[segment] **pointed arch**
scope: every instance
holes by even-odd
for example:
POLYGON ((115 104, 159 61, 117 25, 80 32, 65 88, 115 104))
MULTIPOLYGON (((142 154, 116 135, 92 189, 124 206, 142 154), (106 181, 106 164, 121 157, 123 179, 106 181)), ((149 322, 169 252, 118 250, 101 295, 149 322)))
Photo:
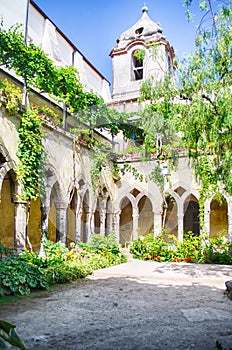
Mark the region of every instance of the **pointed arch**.
POLYGON ((149 198, 145 195, 143 195, 143 196, 139 198, 138 205, 138 213, 139 215, 138 220, 138 224, 139 234, 144 235, 149 234, 147 233, 152 233, 154 229, 154 216, 152 210, 152 204, 149 198))
POLYGON ((116 212, 120 211, 121 203, 122 200, 126 195, 134 207, 136 207, 139 201, 144 195, 148 197, 150 199, 152 207, 152 211, 154 212, 158 212, 162 210, 163 199, 159 188, 155 183, 151 183, 144 185, 146 186, 139 184, 141 183, 132 184, 128 183, 123 189, 123 190, 119 196, 115 199, 114 204, 114 209, 116 212), (132 195, 133 190, 135 190, 139 192, 139 193, 136 197, 132 195))
POLYGON ((176 235, 174 236, 178 237, 178 214, 177 201, 175 197, 169 194, 167 194, 165 198, 165 201, 163 205, 162 221, 162 225, 166 232, 169 234, 176 235))
POLYGON ((49 201, 48 225, 48 239, 53 240, 51 241, 55 242, 58 240, 57 231, 57 208, 56 208, 59 203, 65 202, 65 198, 63 196, 63 192, 60 186, 60 183, 56 180, 53 184, 51 188, 50 187, 47 193, 47 197, 49 201))
POLYGON ((200 233, 199 213, 199 204, 197 198, 192 194, 186 198, 186 199, 184 203, 184 232, 191 232, 196 235, 199 235, 200 233))
POLYGON ((223 231, 227 233, 228 233, 228 205, 226 199, 223 197, 220 201, 215 197, 213 197, 210 204, 210 237, 217 237, 219 233, 223 231))
POLYGON ((33 248, 33 251, 39 251, 41 242, 41 222, 42 218, 41 211, 41 202, 40 198, 35 199, 37 200, 32 200, 30 203, 30 213, 27 230, 27 248, 29 249, 33 248))
MULTIPOLYGON (((16 166, 14 162, 10 157, 9 153, 8 152, 4 146, 0 144, 0 192, 1 194, 2 185, 5 177, 7 173, 12 174, 12 178, 14 178, 13 184, 14 182, 14 186, 16 185, 16 181, 15 179, 16 177, 13 169, 15 169, 15 165, 16 166)), ((14 193, 17 193, 15 192, 16 188, 14 188, 14 193)))
MULTIPOLYGON (((14 205, 16 175, 12 169, 4 173, 5 175, 1 182, 1 186, 0 217, 0 240, 2 243, 4 245, 11 248, 14 248, 14 233, 15 229, 14 218, 14 214, 15 203, 14 205)), ((5 169, 6 170, 7 166, 5 169)))
POLYGON ((98 196, 96 200, 96 205, 94 215, 94 233, 96 234, 100 234, 100 200, 98 196))
POLYGON ((128 195, 123 198, 122 199, 120 203, 120 208, 121 212, 120 219, 119 241, 119 243, 123 246, 124 246, 128 243, 129 243, 132 237, 133 227, 133 216, 132 218, 133 212, 133 208, 130 196, 128 195))

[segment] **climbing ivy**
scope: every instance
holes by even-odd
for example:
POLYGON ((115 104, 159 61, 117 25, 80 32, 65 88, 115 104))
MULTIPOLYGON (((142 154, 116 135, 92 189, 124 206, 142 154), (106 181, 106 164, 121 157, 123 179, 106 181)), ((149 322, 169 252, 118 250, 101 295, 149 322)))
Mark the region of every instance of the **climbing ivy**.
POLYGON ((42 122, 36 111, 32 109, 28 108, 26 112, 23 114, 18 132, 19 138, 17 155, 19 159, 19 163, 16 172, 18 176, 19 181, 22 183, 23 189, 21 196, 22 200, 28 200, 35 199, 40 196, 43 192, 44 184, 44 167, 43 169, 45 155, 42 140, 44 135, 42 131, 42 122))
POLYGON ((156 165, 152 170, 150 174, 149 175, 149 180, 155 182, 162 191, 164 190, 165 179, 163 175, 162 174, 162 168, 158 165, 156 165))
POLYGON ((5 66, 10 69, 14 69, 17 75, 21 77, 27 81, 27 88, 34 87, 51 95, 52 98, 65 103, 68 110, 79 122, 86 123, 92 131, 95 127, 99 129, 103 127, 108 130, 113 135, 117 135, 121 129, 125 137, 129 137, 134 133, 141 135, 142 131, 128 123, 128 117, 131 117, 125 113, 119 113, 114 109, 107 106, 104 101, 91 91, 86 92, 84 87, 80 82, 79 73, 73 66, 57 68, 53 63, 46 53, 32 43, 26 45, 24 39, 20 26, 15 26, 5 31, 1 23, 0 30, 0 64, 5 66))
POLYGON ((92 163, 91 164, 91 172, 90 170, 91 181, 94 193, 95 193, 98 188, 100 184, 100 177, 102 169, 102 168, 106 167, 107 154, 102 152, 97 148, 95 148, 94 151, 94 158, 92 163))
POLYGON ((144 178, 143 174, 139 172, 139 170, 134 166, 133 165, 126 162, 124 164, 124 170, 127 171, 131 172, 135 179, 139 179, 140 182, 142 182, 144 178))
POLYGON ((8 113, 13 115, 17 113, 22 100, 22 94, 21 89, 17 87, 13 84, 9 83, 7 79, 3 79, 5 80, 0 80, 0 92, 2 96, 3 99, 2 103, 0 100, 0 105, 4 104, 8 113))

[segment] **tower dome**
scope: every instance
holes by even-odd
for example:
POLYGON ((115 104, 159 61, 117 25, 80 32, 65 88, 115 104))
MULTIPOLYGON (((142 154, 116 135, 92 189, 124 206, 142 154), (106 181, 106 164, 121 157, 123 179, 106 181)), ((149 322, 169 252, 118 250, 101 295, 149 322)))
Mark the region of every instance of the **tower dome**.
POLYGON ((164 38, 162 33, 162 29, 159 24, 152 21, 148 15, 148 9, 145 5, 142 9, 142 15, 140 19, 130 28, 123 32, 117 40, 117 45, 113 48, 116 50, 117 48, 120 49, 127 47, 130 43, 130 42, 135 40, 138 39, 146 41, 156 41, 162 38, 164 38))
POLYGON ((112 59, 113 81, 112 98, 114 102, 118 102, 129 103, 131 108, 131 104, 138 100, 140 93, 141 83, 145 80, 153 78, 153 81, 163 79, 165 72, 171 69, 174 52, 163 34, 163 30, 159 24, 150 19, 148 15, 148 8, 144 5, 142 9, 142 14, 139 20, 131 27, 122 33, 117 40, 115 45, 110 53, 112 59), (152 49, 156 43, 156 56, 152 49))

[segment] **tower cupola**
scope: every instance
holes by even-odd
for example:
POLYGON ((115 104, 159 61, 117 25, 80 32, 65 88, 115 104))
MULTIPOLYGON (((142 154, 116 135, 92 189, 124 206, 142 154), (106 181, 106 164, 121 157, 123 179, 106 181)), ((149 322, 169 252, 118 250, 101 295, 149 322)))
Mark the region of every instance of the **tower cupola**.
POLYGON ((173 48, 171 47, 163 34, 163 31, 159 23, 154 22, 148 15, 148 7, 144 5, 142 9, 142 14, 140 18, 133 26, 122 33, 116 41, 116 44, 110 52, 110 56, 112 57, 113 85, 112 97, 114 101, 129 100, 133 100, 139 98, 140 92, 141 82, 148 79, 152 76, 156 79, 161 79, 165 71, 169 68, 174 56, 173 48), (156 58, 154 52, 157 51, 157 56, 156 58), (152 50, 155 45, 156 49, 152 50))

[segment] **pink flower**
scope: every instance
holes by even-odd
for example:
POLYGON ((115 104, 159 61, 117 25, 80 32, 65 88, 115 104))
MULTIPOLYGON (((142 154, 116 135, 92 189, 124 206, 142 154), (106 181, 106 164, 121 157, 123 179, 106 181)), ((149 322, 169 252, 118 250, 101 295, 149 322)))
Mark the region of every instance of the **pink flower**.
POLYGON ((88 259, 88 256, 86 255, 85 254, 83 258, 85 259, 88 259))

